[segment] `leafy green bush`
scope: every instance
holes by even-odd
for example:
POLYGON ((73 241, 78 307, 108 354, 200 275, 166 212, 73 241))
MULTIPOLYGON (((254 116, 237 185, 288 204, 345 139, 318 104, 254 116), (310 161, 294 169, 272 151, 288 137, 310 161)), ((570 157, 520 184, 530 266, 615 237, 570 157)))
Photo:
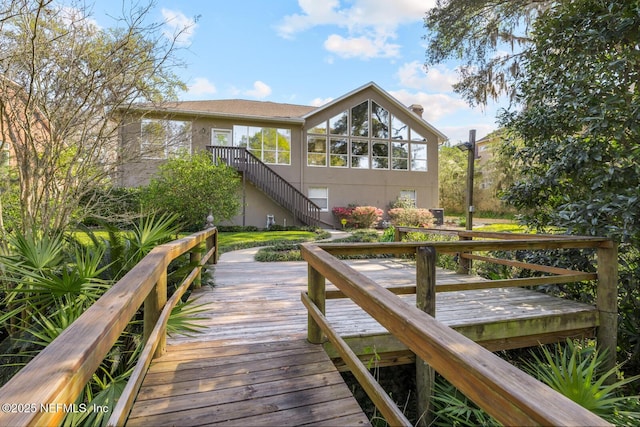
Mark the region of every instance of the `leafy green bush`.
POLYGON ((206 151, 189 156, 183 156, 172 158, 160 166, 158 176, 154 178, 143 193, 143 206, 148 210, 178 215, 180 222, 186 231, 195 231, 203 228, 208 213, 212 212, 215 222, 229 219, 238 213, 240 206, 239 192, 240 188, 240 180, 237 172, 232 168, 224 164, 214 164, 206 151))
POLYGON ((143 190, 139 188, 109 187, 95 188, 91 193, 85 195, 81 200, 81 209, 87 210, 90 205, 92 210, 83 212, 80 218, 83 225, 90 226, 101 226, 106 221, 120 228, 129 228, 136 218, 140 217, 141 209, 141 195, 143 190))

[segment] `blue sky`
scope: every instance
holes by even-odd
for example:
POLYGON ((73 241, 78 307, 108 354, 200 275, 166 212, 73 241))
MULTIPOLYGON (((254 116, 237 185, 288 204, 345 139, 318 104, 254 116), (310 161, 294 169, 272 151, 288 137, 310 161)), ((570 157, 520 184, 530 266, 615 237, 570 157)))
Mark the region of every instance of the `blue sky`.
MULTIPOLYGON (((186 26, 190 29, 182 35, 179 55, 186 67, 175 70, 190 89, 180 95, 180 100, 222 99, 237 98, 320 106, 371 81, 375 82, 405 105, 423 104, 425 119, 450 138, 453 144, 468 139, 469 129, 476 129, 478 139, 496 128, 495 115, 500 105, 492 104, 483 109, 470 107, 451 89, 457 78, 455 62, 435 67, 426 72, 424 68, 425 52, 423 17, 436 0, 158 0, 149 16, 156 22, 166 22, 169 30, 177 30, 186 26)), ((117 0, 97 0, 93 7, 93 18, 103 27, 114 26, 108 15, 118 15, 123 5, 117 0)), ((130 0, 124 0, 125 8, 129 8, 130 0)))

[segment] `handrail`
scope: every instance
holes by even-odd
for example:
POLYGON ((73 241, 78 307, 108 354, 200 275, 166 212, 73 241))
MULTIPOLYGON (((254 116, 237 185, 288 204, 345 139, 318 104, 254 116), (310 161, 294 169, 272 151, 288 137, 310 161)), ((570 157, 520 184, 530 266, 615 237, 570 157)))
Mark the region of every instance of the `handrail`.
MULTIPOLYGON (((192 253, 198 264, 182 283, 180 292, 184 292, 191 282, 199 284, 199 272, 206 262, 217 263, 217 228, 211 228, 174 241, 157 246, 34 358, 0 389, 0 402, 12 410, 0 412, 0 425, 60 425, 68 408, 72 408, 77 398, 133 316, 144 303, 145 309, 145 332, 146 344, 143 352, 147 357, 139 360, 136 371, 145 370, 153 355, 163 351, 164 346, 166 318, 179 297, 175 297, 165 304, 167 267, 171 261, 188 252, 192 253), (206 244, 207 250, 203 258, 200 253, 201 244, 206 244), (155 327, 158 322, 162 325, 159 329, 155 327)), ((138 381, 132 376, 130 381, 138 381)), ((129 400, 126 396, 120 399, 129 400)))
POLYGON ((298 219, 309 226, 318 226, 320 221, 320 208, 300 191, 249 151, 243 147, 208 146, 215 161, 221 161, 241 172, 245 173, 247 178, 278 203, 293 214, 298 219))
MULTIPOLYGON (((416 253, 419 247, 431 247, 438 252, 457 253, 463 251, 488 250, 506 247, 510 250, 520 249, 585 248, 596 248, 598 252, 598 280, 597 301, 600 323, 598 334, 598 345, 609 349, 614 355, 609 362, 615 364, 615 321, 616 302, 614 296, 617 292, 617 246, 608 239, 588 237, 555 237, 537 235, 533 240, 518 236, 517 240, 399 243, 359 244, 301 244, 302 256, 309 264, 309 286, 308 297, 323 315, 327 295, 325 280, 329 281, 368 313, 406 346, 497 420, 507 425, 608 425, 605 421, 534 379, 507 362, 418 309, 398 299, 390 289, 386 289, 336 258, 336 255, 371 254, 393 253, 398 254, 416 253)), ((321 342, 325 327, 310 319, 309 326, 309 342, 321 342)), ((559 281, 578 274, 565 274, 554 277, 559 281)), ((433 278, 430 294, 434 296, 437 288, 433 278)), ((419 285, 424 272, 417 279, 419 285)), ((399 293, 407 293, 404 288, 399 293)))

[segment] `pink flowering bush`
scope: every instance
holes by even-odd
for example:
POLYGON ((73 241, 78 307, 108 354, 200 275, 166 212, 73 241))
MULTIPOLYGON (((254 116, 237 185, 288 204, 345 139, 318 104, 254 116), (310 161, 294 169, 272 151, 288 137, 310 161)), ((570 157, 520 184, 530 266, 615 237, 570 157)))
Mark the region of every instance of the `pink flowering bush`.
POLYGON ((424 227, 431 227, 434 223, 434 216, 428 209, 408 208, 394 208, 387 211, 392 223, 395 226, 424 227))
POLYGON ((348 207, 336 207, 332 209, 334 215, 339 221, 346 220, 345 228, 373 228, 382 218, 383 212, 381 209, 371 206, 350 206, 348 207))
POLYGON ((379 223, 382 218, 383 212, 381 209, 371 206, 359 206, 354 208, 351 214, 352 219, 356 228, 372 228, 379 223))

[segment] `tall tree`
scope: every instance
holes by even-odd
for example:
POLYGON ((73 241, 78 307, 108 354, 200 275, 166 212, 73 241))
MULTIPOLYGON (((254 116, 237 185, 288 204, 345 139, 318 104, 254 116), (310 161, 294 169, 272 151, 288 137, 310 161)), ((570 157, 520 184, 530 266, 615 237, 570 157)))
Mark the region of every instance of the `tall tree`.
POLYGON ((550 0, 438 0, 435 7, 428 12, 424 22, 427 29, 426 65, 431 66, 452 58, 463 62, 459 69, 460 81, 453 87, 472 105, 484 105, 491 99, 496 99, 503 95, 515 96, 515 83, 522 74, 520 63, 521 56, 531 41, 529 31, 536 18, 554 2, 550 0))
POLYGON ((507 200, 525 213, 527 222, 540 228, 561 225, 573 233, 610 236, 619 241, 619 312, 620 316, 619 341, 623 357, 631 360, 630 368, 640 372, 640 222, 640 33, 640 1, 574 0, 559 3, 542 15, 536 22, 533 34, 534 44, 525 56, 524 67, 528 77, 519 84, 521 110, 502 115, 502 122, 514 136, 521 139, 522 145, 513 149, 512 154, 522 165, 522 177, 509 191, 507 200))
MULTIPOLYGON (((184 86, 171 71, 177 64, 175 39, 167 39, 162 32, 162 24, 146 24, 153 5, 137 6, 119 20, 113 28, 105 29, 97 27, 91 19, 91 10, 82 1, 70 5, 50 0, 2 0, 0 10, 0 134, 3 141, 11 145, 19 177, 23 232, 35 229, 59 230, 64 228, 78 209, 80 200, 96 188, 107 184, 117 165, 117 127, 119 115, 135 102, 144 101, 152 102, 175 97, 175 90, 184 86)), ((100 200, 91 200, 86 214, 100 200)))

